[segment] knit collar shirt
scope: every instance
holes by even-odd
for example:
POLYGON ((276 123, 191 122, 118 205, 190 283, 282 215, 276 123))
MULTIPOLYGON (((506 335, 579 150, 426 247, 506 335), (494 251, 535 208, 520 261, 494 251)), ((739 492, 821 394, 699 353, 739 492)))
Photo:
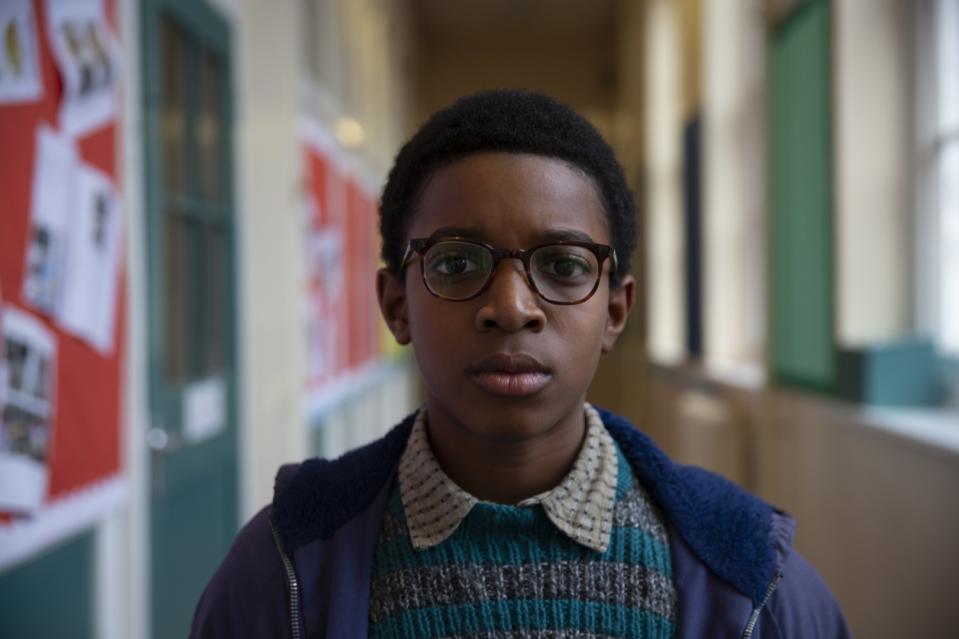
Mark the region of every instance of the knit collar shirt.
MULTIPOLYGON (((598 552, 606 552, 610 543, 618 473, 618 458, 616 445, 595 409, 585 403, 586 437, 578 455, 566 477, 553 489, 521 501, 516 507, 541 506, 549 519, 559 530, 574 541, 598 552)), ((450 536, 480 500, 455 484, 441 468, 433 453, 427 434, 425 409, 420 409, 399 465, 398 482, 410 537, 415 550, 424 550, 440 544, 450 536)))

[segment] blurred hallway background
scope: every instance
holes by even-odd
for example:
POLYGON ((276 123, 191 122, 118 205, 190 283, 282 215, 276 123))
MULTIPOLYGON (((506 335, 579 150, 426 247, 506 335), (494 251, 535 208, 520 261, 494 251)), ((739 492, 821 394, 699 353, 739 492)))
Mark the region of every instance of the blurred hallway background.
MULTIPOLYGON (((392 345, 373 300, 373 275, 378 265, 376 200, 398 147, 431 112, 465 93, 485 88, 527 88, 550 93, 587 116, 614 146, 635 193, 639 215, 639 302, 615 351, 604 358, 589 399, 633 419, 676 459, 721 473, 798 518, 797 544, 837 596, 857 637, 955 637, 959 611, 959 266, 959 0, 90 0, 115 38, 115 114, 109 129, 77 137, 79 153, 112 175, 123 219, 114 374, 115 433, 88 445, 117 448, 109 507, 73 516, 98 482, 61 489, 54 473, 46 500, 28 516, 0 514, 0 630, 2 637, 185 637, 197 598, 240 526, 270 500, 277 467, 313 455, 334 457, 378 437, 419 404, 420 391, 411 353, 392 345)), ((0 171, 27 185, 34 165, 33 128, 23 149, 12 147, 17 122, 52 119, 0 101, 0 171)), ((70 79, 59 81, 46 26, 62 1, 1 0, 31 8, 45 87, 69 95, 70 79)), ((21 305, 25 243, 0 240, 0 304, 21 305)), ((2 205, 0 235, 26 237, 31 201, 27 193, 2 205)), ((60 435, 85 423, 58 416, 48 463, 89 454, 60 435)), ((82 379, 59 381, 58 406, 82 390, 82 379)), ((72 351, 59 348, 65 374, 72 351)))

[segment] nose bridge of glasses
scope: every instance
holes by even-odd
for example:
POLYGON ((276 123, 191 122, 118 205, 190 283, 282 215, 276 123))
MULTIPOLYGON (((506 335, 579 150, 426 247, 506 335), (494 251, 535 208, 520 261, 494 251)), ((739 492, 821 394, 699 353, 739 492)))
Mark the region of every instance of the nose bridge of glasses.
POLYGON ((493 286, 495 278, 501 270, 501 264, 506 260, 513 262, 515 271, 523 280, 532 293, 537 294, 538 292, 533 282, 529 268, 529 252, 524 250, 515 249, 493 249, 493 267, 489 275, 488 287, 493 286))

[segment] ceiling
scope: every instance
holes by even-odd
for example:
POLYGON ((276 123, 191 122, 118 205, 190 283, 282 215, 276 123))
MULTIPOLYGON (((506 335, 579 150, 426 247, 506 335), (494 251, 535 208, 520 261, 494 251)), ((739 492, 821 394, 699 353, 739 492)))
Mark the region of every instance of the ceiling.
POLYGON ((410 0, 418 36, 435 41, 455 41, 460 43, 478 40, 492 41, 518 38, 537 40, 573 40, 578 42, 608 39, 615 31, 616 0, 410 0))

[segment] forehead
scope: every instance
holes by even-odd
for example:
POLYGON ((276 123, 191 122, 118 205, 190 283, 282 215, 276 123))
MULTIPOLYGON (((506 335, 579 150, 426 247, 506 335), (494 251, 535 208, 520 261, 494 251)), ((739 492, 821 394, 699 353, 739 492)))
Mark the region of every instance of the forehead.
POLYGON ((609 243, 610 239, 607 220, 595 181, 583 171, 559 159, 529 154, 493 152, 470 155, 435 170, 424 183, 410 226, 409 237, 424 237, 449 234, 450 230, 506 247, 522 247, 560 235, 580 235, 595 242, 609 243))

